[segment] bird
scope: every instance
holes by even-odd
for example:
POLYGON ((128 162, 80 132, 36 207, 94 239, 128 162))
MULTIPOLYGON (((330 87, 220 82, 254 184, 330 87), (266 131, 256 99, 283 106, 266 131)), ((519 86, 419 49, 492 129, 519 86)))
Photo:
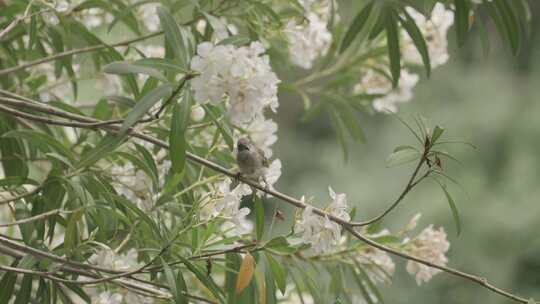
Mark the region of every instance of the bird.
POLYGON ((259 148, 247 137, 242 137, 237 142, 237 146, 236 159, 239 169, 240 175, 246 178, 251 179, 258 181, 261 177, 264 178, 266 171, 269 166, 269 161, 265 156, 263 151, 259 148))

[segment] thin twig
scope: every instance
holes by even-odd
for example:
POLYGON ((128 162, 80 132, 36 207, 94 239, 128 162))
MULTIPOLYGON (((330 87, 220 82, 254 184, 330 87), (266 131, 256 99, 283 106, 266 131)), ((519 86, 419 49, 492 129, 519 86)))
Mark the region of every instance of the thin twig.
POLYGON ((54 209, 47 212, 41 213, 41 214, 26 218, 16 221, 10 223, 0 224, 0 227, 6 227, 19 225, 39 220, 51 216, 62 213, 72 213, 76 211, 77 210, 69 211, 68 211, 60 209, 54 209))
POLYGON ((415 181, 417 175, 422 166, 425 162, 427 158, 427 152, 424 152, 419 161, 414 171, 404 189, 395 202, 380 214, 372 219, 360 222, 352 222, 351 225, 354 226, 366 226, 378 221, 382 219, 387 215, 395 208, 398 206, 398 205, 413 188, 428 175, 430 171, 428 170, 424 176, 415 181))

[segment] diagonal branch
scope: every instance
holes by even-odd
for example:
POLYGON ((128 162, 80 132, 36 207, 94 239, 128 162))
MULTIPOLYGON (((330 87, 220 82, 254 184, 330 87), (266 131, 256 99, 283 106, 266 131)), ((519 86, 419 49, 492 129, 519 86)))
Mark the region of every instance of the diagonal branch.
MULTIPOLYGON (((441 266, 383 245, 356 231, 352 223, 335 216, 321 209, 313 207, 313 212, 318 215, 325 217, 341 226, 355 237, 369 245, 402 258, 414 261, 421 264, 441 270, 448 273, 468 280, 476 283, 494 292, 520 303, 528 304, 528 300, 498 288, 487 282, 487 280, 480 277, 463 272, 450 267, 441 266)), ((240 177, 234 172, 225 168, 220 165, 189 152, 186 152, 186 157, 191 161, 238 180, 252 187, 268 194, 298 208, 305 209, 308 205, 301 201, 281 192, 266 187, 254 181, 240 177)), ((71 113, 56 109, 44 104, 35 103, 31 103, 27 101, 19 101, 19 107, 27 108, 31 108, 42 113, 54 115, 73 120, 77 122, 90 122, 94 123, 99 122, 99 120, 71 113)), ((128 134, 133 137, 138 138, 165 149, 169 149, 167 143, 151 136, 129 129, 128 134)), ((115 134, 119 132, 119 127, 106 125, 97 128, 115 134)), ((4 103, 3 99, 0 99, 0 103, 4 103)), ((413 181, 411 185, 418 184, 413 181)))

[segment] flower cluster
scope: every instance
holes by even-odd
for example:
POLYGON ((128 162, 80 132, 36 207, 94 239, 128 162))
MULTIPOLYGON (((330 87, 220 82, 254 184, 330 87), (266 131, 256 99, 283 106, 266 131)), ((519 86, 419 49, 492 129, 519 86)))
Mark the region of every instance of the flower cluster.
POLYGON ((231 45, 216 45, 210 42, 203 42, 197 46, 197 55, 191 60, 191 68, 200 75, 191 80, 195 100, 200 103, 210 102, 215 103, 220 103, 225 95, 228 99, 227 105, 229 116, 234 123, 243 124, 248 124, 258 117, 263 116, 265 107, 269 107, 274 111, 278 108, 277 87, 279 80, 270 67, 268 56, 264 55, 265 50, 261 43, 253 42, 250 46, 238 47, 231 45))
POLYGON ((240 205, 242 197, 251 193, 249 186, 242 184, 237 186, 233 189, 231 189, 231 181, 226 179, 212 185, 212 195, 203 201, 199 216, 202 221, 208 221, 218 217, 225 219, 224 230, 231 230, 233 234, 240 235, 251 232, 252 228, 252 224, 245 218, 250 212, 249 208, 240 208, 240 205))
MULTIPOLYGON (((318 215, 313 212, 313 207, 309 206, 303 210, 302 217, 296 226, 296 232, 303 233, 302 238, 303 242, 310 244, 314 254, 319 254, 328 252, 332 250, 334 246, 338 245, 341 238, 341 226, 337 223, 332 221, 327 217, 323 217, 318 215)), ((347 206, 346 194, 336 194, 329 186, 329 193, 332 200, 330 204, 325 210, 330 214, 346 221, 350 221, 350 215, 346 212, 347 206)))
MULTIPOLYGON (((447 240, 447 236, 442 226, 439 230, 435 230, 432 224, 426 228, 414 239, 408 242, 407 247, 408 251, 414 256, 440 266, 445 266, 448 261, 446 254, 450 246, 449 242, 447 240)), ((409 273, 414 276, 418 285, 420 285, 424 282, 428 282, 433 276, 441 271, 441 270, 424 265, 413 261, 409 261, 406 268, 409 273)))
POLYGON ((356 93, 383 95, 373 100, 373 108, 380 113, 388 111, 396 113, 398 109, 398 104, 410 101, 413 97, 412 90, 418 81, 420 76, 409 72, 407 69, 403 69, 402 68, 398 87, 392 89, 392 83, 390 77, 373 69, 368 69, 362 78, 360 83, 355 86, 354 91, 356 93))
POLYGON ((293 20, 289 21, 284 29, 284 33, 289 44, 289 51, 291 62, 300 67, 307 69, 311 68, 315 60, 326 53, 332 41, 332 34, 328 31, 326 22, 322 21, 315 13, 311 13, 306 16, 306 20, 299 23, 293 20))
POLYGON ((355 258, 364 268, 371 281, 375 282, 386 283, 390 283, 391 276, 395 273, 395 265, 392 259, 389 254, 376 248, 368 247, 363 250, 359 252, 355 258))
MULTIPOLYGON (((377 68, 370 67, 364 71, 363 75, 359 83, 353 89, 354 93, 360 94, 381 95, 374 98, 372 105, 375 111, 382 112, 397 112, 399 104, 410 101, 413 97, 412 90, 419 80, 419 76, 413 73, 409 72, 406 68, 402 68, 398 88, 392 88, 392 82, 386 67, 382 66, 375 67, 377 68)), ((429 19, 425 16, 411 7, 406 8, 407 12, 413 19, 419 28, 426 40, 432 68, 435 68, 446 63, 449 59, 448 50, 447 32, 449 28, 453 23, 453 13, 445 8, 443 4, 439 3, 434 6, 429 19)), ((403 38, 402 59, 407 64, 419 65, 423 63, 422 58, 411 38, 404 29, 402 33, 403 38)))
POLYGON ((304 20, 299 21, 291 20, 287 23, 283 32, 289 44, 289 53, 292 63, 305 69, 310 69, 316 59, 326 54, 332 41, 332 34, 327 28, 327 24, 329 20, 331 5, 329 0, 320 1, 308 0, 300 1, 304 8, 305 13, 304 20))
POLYGON ((118 271, 127 271, 135 269, 138 265, 137 258, 138 255, 136 250, 133 248, 123 254, 119 254, 115 253, 112 249, 107 248, 103 248, 103 249, 94 254, 89 258, 89 263, 97 265, 110 269, 118 271))
MULTIPOLYGON (((448 29, 452 26, 454 19, 452 11, 446 9, 443 3, 437 3, 432 10, 430 18, 428 19, 421 13, 410 7, 405 8, 409 14, 414 20, 426 41, 431 62, 431 66, 434 68, 444 64, 448 61, 449 57, 448 52, 448 44, 447 35, 448 29)), ((422 59, 411 38, 406 32, 404 32, 405 42, 404 40, 403 57, 406 62, 416 64, 422 64, 422 59)))

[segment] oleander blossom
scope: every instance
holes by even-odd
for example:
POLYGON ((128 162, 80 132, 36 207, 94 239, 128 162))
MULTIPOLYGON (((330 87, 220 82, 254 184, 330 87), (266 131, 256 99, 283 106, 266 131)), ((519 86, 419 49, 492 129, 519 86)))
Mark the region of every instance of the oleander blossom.
MULTIPOLYGON (((303 242, 311 245, 312 250, 315 255, 329 252, 339 244, 341 237, 341 227, 339 224, 332 221, 327 216, 319 216, 313 212, 313 207, 309 206, 304 209, 301 219, 296 226, 296 232, 303 233, 302 238, 303 242)), ((346 211, 347 205, 346 194, 336 194, 329 186, 329 194, 333 201, 330 204, 325 210, 332 215, 340 218, 346 221, 350 221, 350 216, 346 211)))
MULTIPOLYGON (((410 7, 405 8, 417 25, 426 41, 431 62, 432 69, 444 64, 449 60, 447 34, 448 30, 452 25, 454 21, 454 16, 452 10, 447 10, 443 4, 437 3, 434 7, 428 20, 422 13, 421 13, 410 7)), ((422 58, 409 35, 404 31, 405 40, 403 44, 403 58, 405 62, 416 64, 422 64, 422 58)))
MULTIPOLYGON (((276 134, 278 127, 277 123, 271 119, 266 119, 263 117, 258 117, 247 125, 243 126, 247 134, 252 141, 255 146, 262 150, 267 158, 270 158, 273 154, 271 147, 277 140, 276 134)), ((236 138, 237 141, 240 138, 236 138)))
POLYGON ((248 207, 240 208, 240 205, 242 197, 251 193, 251 189, 247 185, 241 184, 230 190, 231 185, 231 181, 226 179, 212 185, 212 195, 207 199, 202 202, 202 207, 200 211, 199 216, 202 221, 208 221, 218 217, 225 219, 223 230, 228 230, 235 235, 241 235, 252 231, 252 224, 245 218, 250 212, 248 207))
MULTIPOLYGON (((444 266, 447 264, 448 260, 445 254, 451 246, 447 240, 447 235, 442 227, 436 230, 431 225, 426 228, 415 238, 407 243, 407 248, 411 255, 430 262, 437 265, 444 266)), ((415 276, 415 279, 418 285, 428 282, 433 276, 442 271, 413 261, 408 261, 406 268, 408 273, 415 276)))
POLYGON ((326 54, 332 42, 332 34, 328 31, 326 22, 322 20, 316 13, 311 13, 305 16, 306 20, 303 20, 299 23, 293 20, 289 21, 284 29, 284 33, 289 45, 289 55, 292 63, 305 69, 310 69, 316 59, 326 54))
POLYGON ((122 254, 117 254, 112 250, 108 248, 104 248, 93 254, 89 259, 89 263, 117 271, 127 271, 135 269, 140 265, 137 261, 137 251, 133 248, 122 254))
POLYGON ((360 83, 355 86, 353 90, 356 94, 357 93, 384 95, 374 99, 372 105, 375 110, 379 112, 387 112, 389 111, 395 113, 398 111, 398 104, 410 101, 413 96, 412 90, 419 80, 419 75, 411 73, 406 69, 402 69, 401 72, 399 82, 397 88, 392 88, 392 83, 389 77, 370 68, 363 76, 360 83))
POLYGON ((395 271, 395 265, 392 259, 389 254, 381 250, 372 247, 368 247, 358 253, 358 254, 355 258, 363 267, 370 279, 374 282, 387 284, 391 283, 391 278, 395 271))
POLYGON ((91 303, 94 304, 121 304, 123 300, 123 296, 119 293, 108 291, 104 291, 96 295, 91 298, 91 303))
POLYGON ((260 116, 264 116, 264 109, 269 107, 275 112, 278 106, 277 86, 280 81, 270 67, 268 55, 263 55, 265 50, 261 42, 252 42, 250 46, 236 47, 232 45, 216 45, 210 42, 203 42, 197 46, 197 55, 191 60, 191 68, 200 75, 191 80, 195 100, 199 103, 210 102, 216 104, 221 102, 226 95, 227 99, 227 107, 228 115, 234 123, 247 124, 260 116))

